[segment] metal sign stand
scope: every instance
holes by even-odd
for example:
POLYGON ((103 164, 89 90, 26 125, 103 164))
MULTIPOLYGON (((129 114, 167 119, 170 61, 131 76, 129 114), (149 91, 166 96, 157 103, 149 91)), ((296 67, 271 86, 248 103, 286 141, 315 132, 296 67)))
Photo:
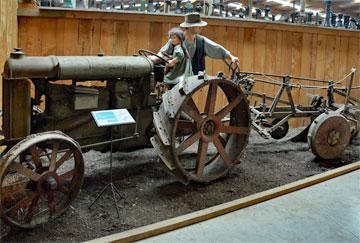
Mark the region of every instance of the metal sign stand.
MULTIPOLYGON (((117 212, 119 218, 120 216, 119 211, 117 203, 116 194, 121 198, 122 197, 118 189, 113 182, 112 168, 113 150, 113 129, 115 125, 126 124, 134 124, 135 122, 131 116, 126 109, 116 109, 118 110, 98 111, 92 112, 92 114, 98 127, 110 126, 110 168, 109 166, 110 182, 106 185, 105 185, 101 191, 87 209, 90 209, 94 204, 101 196, 107 188, 111 188, 112 195, 117 212)), ((120 141, 120 139, 116 139, 116 141, 120 141)))
POLYGON ((88 208, 89 210, 93 205, 100 197, 105 191, 108 188, 110 188, 112 193, 113 198, 117 212, 119 218, 120 216, 115 193, 116 192, 120 198, 122 197, 119 191, 113 182, 112 169, 112 161, 113 155, 112 157, 113 149, 113 126, 111 126, 110 131, 110 168, 109 166, 110 181, 101 191, 95 199, 88 208))

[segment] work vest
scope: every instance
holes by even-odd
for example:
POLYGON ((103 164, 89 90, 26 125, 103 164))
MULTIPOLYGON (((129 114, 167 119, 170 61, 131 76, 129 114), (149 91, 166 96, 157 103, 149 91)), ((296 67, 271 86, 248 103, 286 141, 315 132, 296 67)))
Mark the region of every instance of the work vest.
POLYGON ((195 53, 192 59, 192 69, 194 74, 197 75, 199 71, 204 71, 205 69, 205 55, 206 57, 205 48, 205 41, 203 37, 197 35, 196 38, 196 48, 195 53))

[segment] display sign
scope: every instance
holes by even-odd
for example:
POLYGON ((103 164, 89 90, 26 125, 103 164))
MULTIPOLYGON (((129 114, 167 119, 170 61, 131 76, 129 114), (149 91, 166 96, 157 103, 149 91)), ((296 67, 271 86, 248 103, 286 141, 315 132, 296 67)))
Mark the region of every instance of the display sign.
POLYGON ((98 127, 101 127, 119 125, 132 124, 136 123, 135 121, 127 109, 113 109, 115 110, 110 110, 92 111, 91 113, 98 127))

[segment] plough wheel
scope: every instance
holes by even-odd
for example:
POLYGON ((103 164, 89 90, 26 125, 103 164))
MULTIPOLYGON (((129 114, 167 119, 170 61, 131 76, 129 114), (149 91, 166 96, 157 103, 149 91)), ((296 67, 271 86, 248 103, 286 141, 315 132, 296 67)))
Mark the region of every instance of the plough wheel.
POLYGON ((10 149, 0 161, 0 212, 3 219, 10 224, 22 228, 33 228, 50 220, 60 215, 70 204, 78 194, 82 185, 84 170, 84 163, 81 151, 79 146, 73 139, 58 131, 30 135, 10 149))
MULTIPOLYGON (((281 139, 285 137, 288 132, 289 128, 289 125, 287 121, 280 126, 276 129, 270 133, 271 137, 275 139, 281 139)), ((272 125, 275 125, 282 120, 281 118, 277 118, 272 121, 272 125)))
POLYGON ((172 173, 186 183, 191 180, 199 182, 210 182, 226 174, 233 165, 239 162, 244 149, 247 144, 250 131, 250 114, 246 98, 242 91, 231 82, 224 79, 213 79, 204 81, 198 78, 197 80, 187 80, 193 86, 185 88, 185 92, 179 92, 179 87, 176 86, 164 95, 163 103, 158 112, 154 116, 154 123, 160 138, 155 139, 162 144, 160 146, 161 153, 167 156, 160 156, 172 173), (202 97, 206 98, 202 108, 194 101, 202 97), (220 96, 226 97, 225 105, 220 103, 220 96), (158 121, 162 118, 162 122, 158 121))
POLYGON ((313 153, 317 156, 324 159, 335 159, 340 158, 343 152, 346 148, 350 141, 351 133, 349 124, 345 118, 341 115, 337 113, 331 113, 329 114, 323 113, 316 118, 311 125, 309 131, 307 138, 308 138, 308 143, 313 153))

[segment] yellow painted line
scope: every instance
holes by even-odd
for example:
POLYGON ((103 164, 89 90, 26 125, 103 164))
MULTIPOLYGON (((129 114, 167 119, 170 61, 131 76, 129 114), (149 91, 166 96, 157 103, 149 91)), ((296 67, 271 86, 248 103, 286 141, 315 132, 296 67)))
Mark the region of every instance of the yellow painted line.
POLYGON ((149 225, 118 233, 88 241, 89 242, 94 242, 98 243, 103 242, 131 242, 144 239, 174 230, 183 227, 213 218, 219 216, 247 207, 296 191, 348 173, 360 169, 360 161, 344 166, 316 175, 282 186, 262 192, 251 195, 246 197, 222 204, 184 215, 149 225))

